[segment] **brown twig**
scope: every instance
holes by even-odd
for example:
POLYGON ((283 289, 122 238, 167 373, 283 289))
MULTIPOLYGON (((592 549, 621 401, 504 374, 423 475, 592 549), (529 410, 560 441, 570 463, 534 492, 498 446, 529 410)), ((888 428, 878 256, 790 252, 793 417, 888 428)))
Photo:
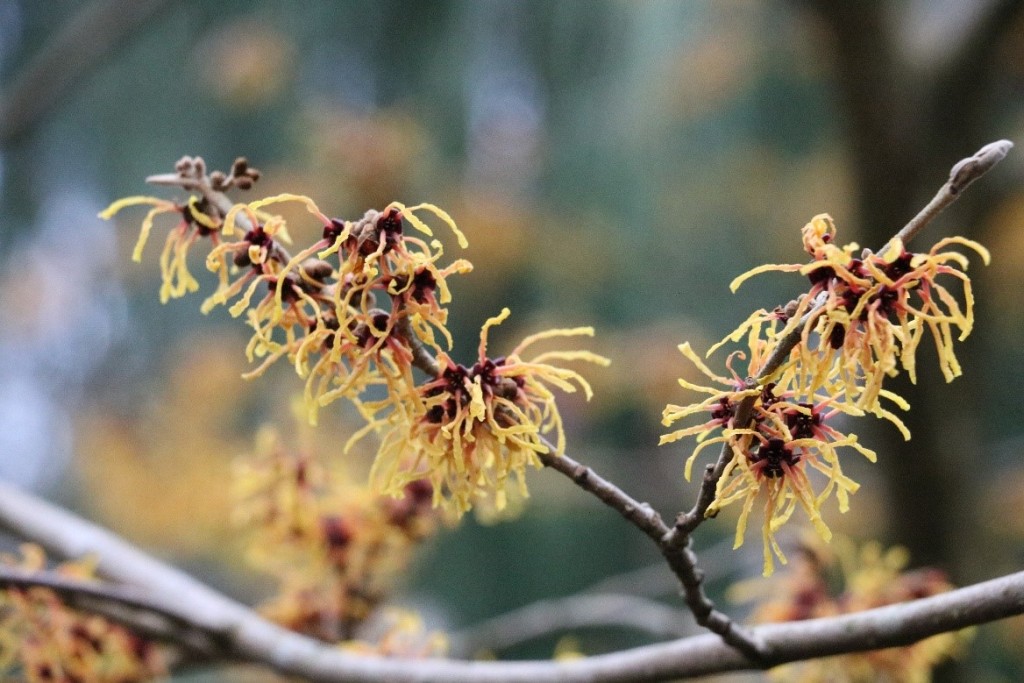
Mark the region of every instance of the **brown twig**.
POLYGON ((703 573, 697 566, 697 559, 688 541, 681 545, 676 543, 675 530, 667 527, 658 513, 648 504, 637 501, 617 486, 599 475, 590 467, 583 465, 566 455, 555 456, 556 448, 545 439, 541 439, 550 451, 539 455, 544 465, 567 476, 576 484, 615 510, 654 541, 679 581, 685 601, 699 624, 721 637, 725 642, 741 651, 753 661, 759 661, 768 655, 766 645, 747 630, 737 625, 726 615, 715 608, 703 589, 703 573))
POLYGON ((578 462, 567 455, 556 456, 557 449, 546 439, 541 437, 541 443, 549 449, 547 453, 538 454, 543 464, 547 467, 563 474, 573 481, 577 486, 591 494, 613 509, 653 540, 659 544, 669 530, 660 516, 648 503, 637 501, 613 483, 601 476, 592 468, 578 462))
POLYGON ((443 369, 435 358, 414 333, 411 327, 411 323, 407 314, 399 315, 396 327, 397 333, 404 339, 413 355, 413 364, 424 372, 430 377, 434 378, 439 377, 443 369))

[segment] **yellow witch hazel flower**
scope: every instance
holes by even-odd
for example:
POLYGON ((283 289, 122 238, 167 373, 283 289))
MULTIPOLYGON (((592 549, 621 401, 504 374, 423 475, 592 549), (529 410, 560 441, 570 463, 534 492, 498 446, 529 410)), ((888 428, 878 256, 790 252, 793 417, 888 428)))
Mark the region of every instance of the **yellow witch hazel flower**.
POLYGON ((157 216, 164 214, 179 214, 179 222, 169 232, 159 259, 162 276, 162 283, 159 296, 162 304, 198 290, 199 284, 187 268, 187 254, 192 245, 201 238, 209 238, 216 246, 220 224, 219 214, 205 201, 193 196, 184 204, 147 196, 132 196, 115 201, 98 216, 108 221, 123 209, 131 206, 148 205, 153 207, 143 219, 141 230, 132 255, 134 261, 139 262, 157 216))
POLYGON ((988 264, 991 256, 981 244, 959 236, 941 240, 925 253, 909 253, 899 239, 892 240, 882 252, 857 254, 858 246, 853 243, 838 248, 834 243, 836 230, 831 218, 822 213, 803 228, 804 249, 814 258, 809 264, 762 265, 737 277, 730 286, 734 291, 750 276, 769 271, 798 272, 809 278, 812 287, 789 316, 788 330, 816 305, 798 348, 803 375, 810 392, 818 389, 833 372, 833 365, 837 363, 845 397, 859 408, 892 420, 910 438, 902 424, 880 405, 880 398, 888 398, 904 409, 901 399, 883 389, 884 378, 896 375, 901 367, 916 382, 916 350, 927 332, 933 337, 942 373, 948 382, 962 373, 953 349, 954 335, 961 341, 972 331, 974 302, 970 281, 965 272, 969 262, 961 253, 943 250, 954 244, 974 250, 988 264), (965 303, 962 309, 955 296, 937 278, 943 274, 962 281, 965 303))
POLYGON ((230 286, 222 274, 222 288, 207 301, 207 306, 223 302, 242 291, 242 284, 249 283, 242 297, 230 308, 234 316, 246 312, 250 326, 255 330, 246 351, 250 361, 263 360, 248 376, 257 376, 280 358, 287 357, 300 375, 306 377, 306 401, 310 419, 315 421, 318 409, 340 397, 353 398, 370 386, 384 384, 392 396, 413 386, 411 367, 413 356, 403 323, 419 342, 436 348, 435 329, 451 344, 444 305, 451 300, 446 277, 471 271, 471 264, 461 258, 444 267, 437 263, 444 253, 438 240, 428 243, 403 231, 406 222, 430 237, 434 233, 415 212, 426 210, 441 218, 464 246, 465 238, 446 213, 430 204, 407 207, 396 202, 380 212, 371 209, 357 222, 326 218, 309 198, 299 195, 282 195, 235 207, 225 218, 225 232, 229 231, 238 212, 243 210, 257 227, 248 231, 243 240, 210 253, 209 268, 225 273, 225 254, 234 253, 234 265, 250 269, 230 286), (299 201, 324 224, 322 239, 294 256, 285 255, 273 239, 284 223, 274 217, 259 226, 254 211, 280 201, 299 201), (249 303, 259 282, 269 285, 265 296, 255 305, 249 303))
MULTIPOLYGON (((733 352, 727 361, 732 378, 715 375, 686 344, 679 349, 704 375, 725 388, 705 387, 680 379, 680 386, 709 395, 707 399, 687 406, 668 405, 663 413, 663 425, 669 426, 680 420, 704 413, 710 414, 710 420, 663 435, 659 444, 671 443, 687 436, 696 436, 698 445, 687 460, 685 474, 690 480, 693 462, 703 449, 712 444, 725 443, 733 454, 719 480, 715 497, 707 511, 709 516, 734 503, 741 503, 741 510, 735 537, 735 547, 742 545, 749 517, 756 505, 763 510, 762 538, 764 550, 764 574, 773 573, 775 556, 783 563, 787 561, 775 537, 776 531, 791 518, 797 508, 801 508, 823 539, 827 540, 832 536, 821 515, 822 504, 834 494, 841 513, 849 509, 849 496, 860 487, 842 472, 838 455, 838 448, 850 447, 874 462, 875 453, 859 444, 856 435, 844 435, 826 423, 845 409, 830 398, 818 396, 806 397, 794 388, 795 371, 792 365, 786 367, 772 381, 754 384, 740 377, 732 367, 733 361, 746 359, 743 352, 733 352), (751 403, 751 426, 745 427, 735 424, 736 413, 743 402, 751 403), (823 479, 824 483, 816 492, 812 478, 823 479)), ((750 375, 756 375, 770 346, 763 340, 752 337, 750 375)))
POLYGON ((334 306, 322 316, 299 343, 290 345, 289 355, 301 375, 307 376, 306 399, 312 417, 318 409, 341 397, 352 397, 370 384, 385 384, 393 397, 414 384, 410 373, 413 356, 407 334, 432 349, 440 351, 434 332, 438 332, 451 348, 451 336, 447 329, 447 304, 451 299, 447 277, 472 271, 472 264, 460 258, 446 266, 438 265, 444 252, 440 241, 427 242, 403 232, 403 220, 428 237, 434 233, 415 213, 424 209, 441 219, 463 246, 466 240, 448 214, 428 203, 410 207, 394 202, 382 212, 370 211, 358 222, 345 224, 334 245, 317 255, 327 258, 336 250, 341 255, 333 290, 334 306))
POLYGON ((251 300, 261 282, 267 285, 268 293, 254 309, 260 312, 260 318, 280 317, 283 313, 283 301, 286 297, 290 300, 301 298, 305 283, 297 275, 289 278, 285 264, 288 258, 284 245, 291 243, 286 222, 282 217, 265 212, 262 207, 287 202, 301 202, 308 211, 325 223, 329 222, 310 198, 300 195, 282 194, 243 204, 235 204, 226 215, 222 225, 222 237, 236 237, 239 212, 246 216, 248 228, 240 239, 220 244, 206 256, 207 269, 218 274, 218 289, 202 303, 202 312, 207 313, 217 306, 224 305, 241 294, 240 298, 229 310, 236 317, 249 308, 251 300), (232 282, 231 275, 238 275, 232 282))
POLYGON ((555 431, 554 455, 562 455, 565 444, 564 429, 551 386, 571 393, 581 388, 589 400, 592 388, 580 374, 551 362, 580 360, 605 366, 609 359, 587 351, 553 351, 541 353, 526 361, 522 356, 532 344, 551 337, 593 336, 592 327, 550 330, 526 337, 508 356, 493 358, 487 356, 488 330, 510 316, 507 308, 483 325, 477 363, 469 367, 454 362, 443 352, 439 357, 441 368, 439 376, 420 385, 414 401, 386 417, 389 426, 371 473, 371 480, 383 491, 397 496, 409 481, 428 479, 433 486, 435 504, 441 504, 461 514, 482 501, 500 511, 506 506, 510 479, 516 480, 514 494, 524 497, 528 495, 524 477, 527 466, 542 467, 538 454, 552 450, 542 435, 555 431))

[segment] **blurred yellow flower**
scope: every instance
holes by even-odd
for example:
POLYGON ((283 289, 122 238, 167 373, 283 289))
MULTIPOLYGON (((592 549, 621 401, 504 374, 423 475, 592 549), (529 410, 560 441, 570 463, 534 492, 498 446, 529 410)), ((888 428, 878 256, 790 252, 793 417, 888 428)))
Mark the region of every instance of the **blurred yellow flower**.
MULTIPOLYGON (((7 680, 24 680, 30 683, 47 683, 53 681, 94 681, 98 683, 151 680, 166 674, 164 654, 157 646, 129 630, 98 615, 80 612, 68 607, 54 591, 41 587, 27 588, 7 588, 0 591, 0 675, 7 680)), ((21 547, 21 557, 5 554, 0 557, 0 564, 30 572, 47 571, 47 557, 40 546, 26 544, 21 547)), ((73 579, 95 580, 95 562, 86 559, 62 563, 52 570, 73 579)))
POLYGON ((393 588, 417 544, 434 533, 440 520, 431 505, 431 487, 423 481, 408 483, 401 499, 380 496, 346 478, 341 467, 328 468, 313 454, 288 450, 274 430, 265 427, 257 437, 256 452, 237 461, 233 482, 236 526, 246 533, 246 556, 252 566, 277 578, 277 593, 260 608, 264 614, 286 627, 333 642, 347 640, 393 588))
MULTIPOLYGON (((835 552, 827 552, 811 538, 802 546, 794 568, 772 585, 765 601, 755 610, 752 620, 759 623, 798 620, 850 613, 938 594, 954 588, 942 573, 933 569, 904 571, 909 561, 907 550, 897 546, 885 550, 878 542, 870 542, 858 547, 847 538, 837 537, 834 542, 835 552)), ((931 671, 940 663, 962 652, 973 636, 974 628, 957 632, 940 634, 907 646, 798 662, 774 668, 768 673, 773 680, 786 681, 857 683, 888 681, 895 683, 924 683, 931 680, 931 671)))
POLYGON ((416 612, 393 608, 385 611, 373 626, 372 631, 366 638, 348 641, 342 644, 342 648, 348 653, 365 656, 390 657, 405 659, 421 659, 445 657, 449 648, 448 637, 441 631, 427 631, 421 618, 416 612))

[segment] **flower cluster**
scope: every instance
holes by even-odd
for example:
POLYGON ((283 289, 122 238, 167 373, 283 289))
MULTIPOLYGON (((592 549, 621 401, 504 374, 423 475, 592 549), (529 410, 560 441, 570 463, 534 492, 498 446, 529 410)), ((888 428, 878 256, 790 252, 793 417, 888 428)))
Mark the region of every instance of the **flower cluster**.
MULTIPOLYGON (((33 683, 92 681, 99 683, 126 683, 153 678, 164 674, 166 668, 160 650, 152 643, 100 616, 82 613, 70 608, 50 589, 41 587, 26 588, 7 588, 0 592, 0 674, 7 680, 23 680, 33 683)), ((34 572, 45 570, 47 565, 43 550, 36 545, 23 545, 21 558, 5 555, 0 560, 3 564, 34 572)), ((74 579, 86 580, 96 578, 93 565, 85 560, 61 564, 53 571, 74 579)))
POLYGON ((741 545, 749 515, 757 504, 763 505, 764 572, 768 576, 774 569, 773 555, 786 562, 774 534, 799 506, 826 541, 831 535, 821 516, 821 504, 834 493, 841 513, 848 509, 848 495, 859 487, 841 472, 837 449, 849 446, 874 461, 874 453, 858 444, 856 435, 844 435, 826 423, 839 414, 858 416, 870 413, 893 423, 908 440, 911 433, 888 405, 907 410, 907 401, 883 387, 884 380, 903 369, 915 381, 915 353, 927 330, 935 341, 943 374, 950 381, 962 372, 953 351, 954 327, 962 341, 973 326, 973 299, 963 254, 943 250, 954 243, 976 250, 987 264, 990 255, 981 245, 961 237, 944 238, 927 253, 909 253, 897 238, 879 254, 857 253, 858 245, 835 246, 835 228, 829 216, 819 215, 803 228, 803 244, 813 260, 808 264, 762 265, 733 280, 733 291, 749 276, 768 271, 798 272, 810 278, 810 291, 785 308, 757 311, 710 351, 727 343, 745 341, 749 352, 734 352, 726 362, 731 378, 714 374, 687 345, 679 347, 685 356, 718 387, 705 387, 680 379, 682 387, 709 395, 705 400, 685 406, 667 405, 662 417, 665 427, 697 414, 710 414, 710 420, 663 435, 662 444, 695 435, 698 445, 687 462, 686 475, 689 479, 694 458, 709 444, 723 443, 727 460, 707 515, 712 515, 730 503, 742 503, 735 543, 741 545), (935 278, 944 274, 963 282, 965 304, 962 308, 954 295, 935 278), (743 377, 731 368, 733 360, 747 358, 751 360, 743 377), (797 334, 799 341, 788 350, 777 351, 785 340, 797 334), (816 491, 809 474, 826 482, 816 491), (768 368, 767 361, 779 354, 778 364, 768 368))
POLYGON ((348 653, 363 656, 415 659, 439 658, 447 655, 449 647, 448 639, 443 632, 427 630, 418 614, 404 610, 387 609, 362 638, 344 642, 341 647, 348 653))
POLYGON ((954 335, 962 342, 972 331, 974 302, 970 280, 965 273, 969 260, 958 252, 943 250, 956 244, 976 251, 987 265, 991 258, 984 246, 960 236, 941 239, 926 253, 910 253, 899 238, 894 238, 878 255, 865 250, 858 256, 855 242, 841 247, 834 245, 836 230, 830 217, 823 214, 812 219, 802 230, 804 248, 813 260, 806 264, 762 265, 739 276, 730 284, 734 292, 750 276, 767 271, 798 272, 808 278, 812 286, 788 315, 785 333, 803 323, 801 343, 797 348, 808 393, 821 388, 830 373, 837 372, 841 375, 842 400, 854 403, 858 408, 885 416, 880 403, 885 378, 895 376, 902 366, 913 383, 916 379, 916 350, 927 333, 932 337, 938 353, 939 366, 947 382, 963 374, 953 349, 954 335), (961 281, 964 293, 964 308, 946 286, 936 280, 942 274, 961 281))
POLYGON ((204 237, 211 241, 205 265, 217 275, 217 290, 202 303, 204 313, 225 304, 233 316, 244 316, 253 331, 245 352, 256 367, 245 376, 255 377, 284 357, 305 380, 305 403, 310 421, 315 423, 319 409, 341 397, 354 403, 368 423, 354 438, 373 432, 383 433, 375 480, 390 494, 400 496, 406 484, 426 477, 434 485, 433 503, 448 504, 461 513, 479 501, 502 509, 508 475, 515 472, 523 494, 522 474, 525 464, 538 464, 537 454, 553 450, 540 435, 555 429, 558 455, 564 447, 561 419, 549 386, 571 391, 577 384, 590 391, 577 373, 550 364, 549 360, 607 362, 599 356, 580 351, 546 353, 525 363, 518 355, 530 342, 546 337, 591 333, 589 328, 553 331, 529 338, 505 359, 488 359, 483 353, 472 369, 457 364, 447 355, 454 344, 447 326, 450 276, 469 272, 473 266, 463 258, 444 263, 444 248, 422 216, 429 214, 446 226, 463 249, 468 242, 447 213, 432 204, 409 206, 396 202, 353 221, 328 218, 308 196, 283 194, 246 203, 232 203, 221 191, 250 188, 259 174, 240 159, 229 174, 208 174, 201 158, 184 158, 174 174, 152 177, 149 181, 179 186, 195 193, 182 204, 150 197, 132 197, 116 202, 100 215, 108 219, 127 205, 150 204, 133 257, 139 259, 156 216, 167 213, 179 217, 167 239, 161 262, 163 277, 161 300, 181 296, 200 287, 185 265, 189 248, 204 237), (300 203, 319 224, 321 239, 292 256, 287 222, 267 209, 283 202, 300 203), (414 367, 429 375, 423 383, 416 380, 414 367))
MULTIPOLYGON (((212 243, 205 264, 218 278, 217 290, 201 305, 204 312, 229 303, 232 316, 244 316, 254 332, 246 349, 248 359, 259 363, 249 376, 261 375, 273 362, 286 357, 307 380, 306 392, 311 418, 322 405, 377 384, 411 383, 412 345, 436 346, 434 329, 451 345, 444 305, 451 299, 446 277, 471 270, 470 262, 460 259, 442 267, 438 263, 444 253, 440 242, 405 234, 407 225, 430 238, 433 230, 417 215, 422 210, 433 214, 450 228, 463 248, 467 241, 446 213, 429 203, 408 207, 396 202, 381 211, 370 210, 357 222, 328 218, 308 196, 282 194, 242 204, 233 204, 211 187, 228 185, 206 176, 203 160, 184 158, 178 165, 178 185, 200 192, 181 204, 151 197, 131 197, 115 202, 100 215, 108 219, 125 207, 141 204, 154 206, 145 218, 132 258, 139 261, 156 217, 164 213, 177 214, 178 222, 169 232, 160 260, 163 279, 161 301, 199 290, 199 283, 186 266, 189 249, 203 237, 212 243), (301 204, 320 223, 322 239, 293 256, 286 249, 291 242, 285 218, 268 212, 266 208, 288 202, 301 204), (399 328, 410 337, 400 340, 399 328), (378 303, 378 294, 390 301, 378 303)), ((234 164, 254 173, 241 159, 234 164)))
MULTIPOLYGON (((836 541, 836 552, 830 554, 812 541, 802 546, 792 570, 771 588, 771 596, 755 610, 752 619, 760 623, 792 621, 840 615, 931 596, 951 590, 953 586, 940 571, 933 569, 904 571, 909 560, 906 550, 898 546, 885 550, 875 541, 858 548, 844 537, 836 541)), ((940 634, 906 646, 799 662, 775 668, 770 673, 771 679, 782 681, 835 681, 843 683, 856 683, 882 680, 907 683, 930 680, 931 671, 939 664, 961 652, 973 635, 973 628, 957 632, 940 634)))
POLYGON ((319 460, 306 453, 294 454, 285 449, 275 433, 265 428, 258 436, 255 455, 239 461, 234 482, 236 523, 247 532, 247 558, 253 566, 274 576, 279 584, 275 597, 261 608, 268 617, 291 629, 332 642, 347 641, 391 589, 418 544, 435 532, 439 519, 431 504, 430 483, 419 481, 408 483, 402 499, 380 496, 350 482, 335 468, 329 471, 319 460))
POLYGON ((554 351, 541 353, 525 361, 521 356, 534 343, 552 337, 593 335, 592 328, 555 329, 527 337, 506 356, 492 357, 487 356, 488 329, 506 319, 510 312, 507 308, 484 324, 481 332, 478 359, 470 368, 454 362, 447 354, 440 354, 442 370, 436 378, 421 385, 411 401, 388 417, 389 426, 370 478, 385 492, 397 493, 411 482, 421 479, 431 481, 436 501, 449 500, 459 514, 482 502, 499 511, 506 506, 511 476, 515 478, 514 494, 525 498, 527 492, 524 478, 526 466, 541 467, 538 455, 553 450, 542 434, 552 430, 556 433, 555 455, 564 452, 565 438, 562 422, 550 386, 570 393, 581 387, 589 400, 592 392, 588 382, 575 371, 550 364, 554 361, 582 360, 604 365, 608 360, 587 351, 554 351))
MULTIPOLYGON (((849 495, 860 487, 841 471, 838 448, 850 447, 874 462, 876 453, 860 445, 856 436, 843 434, 827 423, 843 411, 843 406, 828 398, 803 396, 796 386, 796 373, 791 365, 771 382, 760 384, 743 379, 732 367, 733 362, 747 357, 742 351, 734 352, 726 362, 731 377, 718 376, 709 369, 686 343, 679 349, 704 375, 724 388, 697 385, 681 379, 682 387, 709 395, 704 401, 686 406, 670 405, 665 408, 663 422, 666 426, 697 413, 710 412, 710 419, 700 424, 676 430, 661 437, 661 445, 695 434, 699 444, 686 462, 686 478, 691 477, 693 463, 702 450, 712 444, 725 443, 733 454, 718 482, 715 497, 706 513, 711 516, 730 503, 741 502, 742 506, 735 537, 735 548, 742 544, 749 516, 758 502, 763 505, 764 522, 762 528, 765 575, 773 572, 775 556, 785 563, 785 557, 775 538, 775 532, 790 518, 797 507, 802 509, 822 537, 828 539, 831 533, 822 518, 821 505, 834 494, 841 512, 849 510, 849 495), (742 404, 750 406, 747 427, 738 426, 735 419, 742 404), (810 477, 812 471, 824 476, 826 484, 816 492, 810 477), (710 436, 720 430, 720 436, 710 436)), ((751 356, 755 359, 748 367, 749 376, 756 376, 762 353, 769 346, 764 340, 752 338, 751 356)))

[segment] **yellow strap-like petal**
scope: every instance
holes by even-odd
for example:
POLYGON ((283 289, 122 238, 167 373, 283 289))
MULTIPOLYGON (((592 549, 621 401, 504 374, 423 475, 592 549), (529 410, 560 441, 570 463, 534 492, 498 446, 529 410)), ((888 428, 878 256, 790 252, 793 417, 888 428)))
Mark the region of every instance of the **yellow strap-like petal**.
POLYGON ((783 272, 795 272, 800 270, 802 266, 798 264, 763 264, 747 271, 734 278, 729 286, 731 291, 735 293, 742 284, 748 279, 754 276, 762 273, 774 271, 783 272))

